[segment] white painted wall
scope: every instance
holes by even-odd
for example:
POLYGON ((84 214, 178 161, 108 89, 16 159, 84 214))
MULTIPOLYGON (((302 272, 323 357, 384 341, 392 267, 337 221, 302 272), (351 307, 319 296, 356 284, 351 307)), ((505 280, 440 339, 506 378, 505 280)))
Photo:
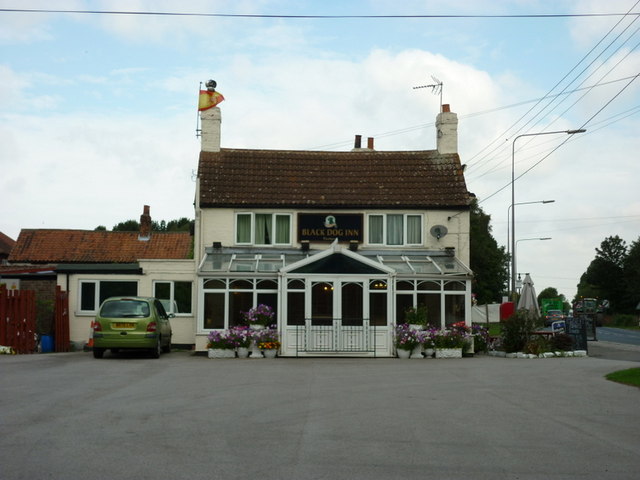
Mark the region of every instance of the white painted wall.
POLYGON ((63 290, 69 291, 69 307, 70 341, 75 342, 87 342, 90 334, 90 325, 96 314, 80 313, 80 284, 81 280, 134 281, 138 282, 138 296, 153 296, 153 282, 158 280, 187 281, 193 282, 192 295, 192 313, 188 315, 180 314, 171 320, 174 344, 193 344, 195 335, 195 319, 197 315, 197 286, 195 278, 195 260, 140 260, 139 263, 143 271, 143 275, 101 274, 84 273, 78 274, 58 274, 57 283, 63 290))
MULTIPOLYGON (((403 213, 424 213, 423 248, 431 250, 443 250, 448 247, 454 247, 458 259, 468 266, 470 257, 469 248, 469 211, 462 212, 450 210, 433 210, 425 212, 412 210, 403 213), (438 240, 430 234, 430 228, 435 225, 444 225, 448 230, 447 235, 438 240)), ((292 214, 293 237, 293 247, 300 247, 299 243, 295 242, 297 235, 297 213, 336 213, 328 209, 295 211, 297 210, 252 209, 228 209, 206 209, 198 210, 196 214, 196 223, 198 227, 196 232, 197 240, 197 262, 199 263, 204 253, 204 249, 211 246, 216 241, 221 242, 224 247, 235 246, 235 213, 242 212, 288 213, 292 214)), ((366 214, 375 214, 398 213, 398 211, 384 210, 340 210, 339 213, 362 213, 365 217, 365 230, 366 228, 366 214)), ((407 248, 405 247, 385 247, 391 251, 407 248)), ((327 244, 312 245, 311 248, 321 248, 327 244)), ((368 246, 365 240, 363 247, 368 246)), ((378 249, 383 247, 373 246, 378 249)))

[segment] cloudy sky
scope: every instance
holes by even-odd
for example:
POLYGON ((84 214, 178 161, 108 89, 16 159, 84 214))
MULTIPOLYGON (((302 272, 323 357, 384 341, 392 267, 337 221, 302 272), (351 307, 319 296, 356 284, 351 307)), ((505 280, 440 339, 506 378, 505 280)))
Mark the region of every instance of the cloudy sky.
POLYGON ((222 147, 350 150, 355 133, 375 138, 376 150, 435 149, 435 120, 441 97, 431 88, 413 88, 442 82, 442 99, 459 115, 459 148, 469 188, 492 219, 493 233, 499 244, 507 245, 512 150, 515 141, 516 199, 516 229, 518 272, 530 272, 538 291, 551 285, 570 298, 602 239, 617 234, 629 244, 640 236, 640 139, 637 134, 640 120, 640 18, 626 12, 640 12, 635 0, 536 1, 326 0, 104 0, 0 0, 0 193, 3 197, 0 230, 15 239, 22 228, 109 228, 123 220, 138 219, 147 203, 155 220, 193 217, 194 177, 198 157, 197 94, 201 82, 214 78, 226 99, 222 104, 222 147), (586 128, 581 135, 549 134, 515 138, 519 135, 586 128), (10 9, 72 10, 76 13, 15 12, 10 9), (105 11, 139 14, 109 14, 105 11))

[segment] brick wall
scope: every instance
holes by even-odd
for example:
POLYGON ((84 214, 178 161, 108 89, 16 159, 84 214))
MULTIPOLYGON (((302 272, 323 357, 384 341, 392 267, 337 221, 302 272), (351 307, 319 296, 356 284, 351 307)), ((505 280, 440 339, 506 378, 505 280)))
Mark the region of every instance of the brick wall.
POLYGON ((54 314, 56 286, 56 280, 48 278, 36 279, 29 278, 27 279, 21 279, 20 286, 20 290, 31 290, 35 292, 36 306, 36 323, 37 333, 48 335, 53 333, 54 325, 54 314))

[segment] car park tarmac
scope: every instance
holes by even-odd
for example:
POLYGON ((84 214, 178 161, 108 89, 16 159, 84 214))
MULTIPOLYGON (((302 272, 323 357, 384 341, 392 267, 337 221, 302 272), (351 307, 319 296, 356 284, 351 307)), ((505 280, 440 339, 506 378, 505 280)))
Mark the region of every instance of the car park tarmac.
POLYGON ((0 401, 0 476, 3 480, 48 478, 81 479, 326 479, 370 479, 421 478, 448 479, 635 479, 640 469, 640 389, 606 381, 604 374, 639 365, 633 361, 600 357, 533 359, 509 359, 479 355, 466 359, 320 358, 235 359, 213 360, 187 352, 175 351, 156 360, 137 354, 108 355, 97 361, 88 352, 10 356, 0 356, 0 375, 3 385, 0 401))

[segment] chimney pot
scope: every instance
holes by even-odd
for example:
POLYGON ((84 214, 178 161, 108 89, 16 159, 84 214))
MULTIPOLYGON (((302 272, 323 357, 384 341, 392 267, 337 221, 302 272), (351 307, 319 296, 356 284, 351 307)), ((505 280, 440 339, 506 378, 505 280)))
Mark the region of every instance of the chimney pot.
POLYGON ((151 233, 151 223, 150 208, 147 204, 143 208, 143 213, 140 217, 140 223, 139 240, 146 241, 150 239, 151 233))
POLYGON ((360 149, 361 147, 361 145, 362 135, 355 135, 355 139, 354 146, 355 149, 360 149))
POLYGON ((448 104, 443 104, 442 107, 442 112, 450 112, 450 105, 448 104))
POLYGON ((368 149, 373 150, 374 148, 374 138, 372 137, 368 137, 367 146, 368 149))

